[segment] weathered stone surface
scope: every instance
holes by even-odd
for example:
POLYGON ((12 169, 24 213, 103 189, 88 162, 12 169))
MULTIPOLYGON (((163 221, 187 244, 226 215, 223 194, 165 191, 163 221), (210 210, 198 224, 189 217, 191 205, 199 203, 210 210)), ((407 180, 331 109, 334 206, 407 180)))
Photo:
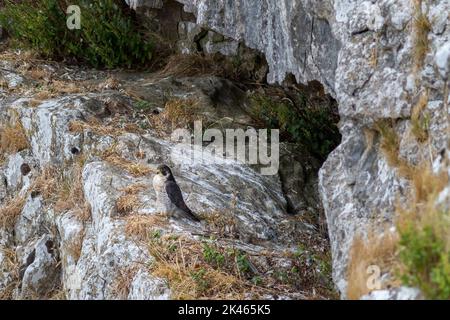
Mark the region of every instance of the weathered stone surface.
MULTIPOLYGON (((23 208, 17 217, 14 230, 0 230, 0 249, 15 250, 22 275, 17 280, 5 256, 0 253, 0 290, 16 286, 14 298, 31 298, 44 297, 59 289, 67 299, 170 299, 171 293, 166 280, 153 276, 148 268, 155 261, 145 244, 135 240, 126 230, 128 216, 152 217, 158 214, 155 192, 152 187, 152 174, 137 177, 103 157, 103 152, 114 146, 119 158, 153 169, 160 163, 168 164, 172 169, 190 208, 205 217, 219 213, 232 217, 234 222, 229 232, 233 246, 256 257, 264 252, 295 252, 300 236, 315 237, 311 226, 293 219, 287 212, 287 203, 280 176, 263 176, 257 169, 233 160, 225 160, 214 162, 193 162, 168 137, 160 138, 145 117, 143 121, 131 106, 132 101, 117 92, 106 91, 61 96, 41 101, 36 105, 30 106, 28 97, 1 101, 0 106, 1 119, 9 119, 8 115, 13 114, 22 125, 29 141, 29 149, 7 156, 5 162, 0 165, 0 174, 5 177, 3 194, 10 199, 22 194, 26 199, 23 208), (72 179, 66 183, 81 184, 85 202, 78 204, 90 213, 83 219, 79 208, 69 207, 59 212, 55 203, 46 198, 35 186, 36 180, 45 168, 50 169, 55 178, 61 174, 72 179), (123 194, 123 189, 138 183, 144 188, 137 195, 139 207, 128 214, 120 213, 116 203, 123 194), (122 123, 126 120, 147 125, 146 129, 125 130, 122 123), (80 182, 68 175, 78 163, 82 167, 80 182), (87 126, 79 130, 71 130, 74 120, 83 123, 87 126), (112 125, 116 130, 101 132, 112 125), (125 275, 128 283, 123 284, 125 275)), ((212 124, 226 118, 227 127, 246 128, 251 119, 246 113, 246 93, 228 81, 214 77, 144 80, 132 83, 135 94, 152 103, 150 110, 163 111, 169 89, 173 98, 196 98, 200 106, 199 112, 212 124)), ((205 221, 198 225, 170 218, 161 228, 161 232, 180 235, 199 243, 210 236, 210 225, 205 221)), ((285 264, 286 258, 282 257, 270 262, 288 268, 294 268, 285 264)), ((304 298, 303 293, 286 294, 286 298, 304 298)), ((269 262, 261 258, 261 266, 267 266, 269 262)), ((323 271, 318 266, 314 273, 323 271)), ((295 190, 300 191, 300 181, 295 190)), ((213 156, 204 155, 211 161, 213 156)))
POLYGON ((386 290, 382 290, 374 291, 367 295, 362 297, 361 300, 418 300, 422 299, 420 291, 413 288, 401 287, 396 289, 386 290))
POLYGON ((379 135, 373 131, 374 123, 384 119, 399 119, 395 129, 401 140, 400 155, 413 163, 420 161, 421 155, 429 153, 424 147, 412 142, 410 117, 412 108, 424 90, 429 90, 428 109, 430 116, 431 153, 435 156, 445 145, 445 113, 442 109, 444 89, 444 80, 448 79, 448 43, 450 36, 448 13, 450 9, 450 1, 424 2, 421 9, 430 21, 430 31, 427 37, 429 42, 422 66, 415 54, 415 40, 414 21, 418 10, 410 0, 378 1, 314 1, 243 0, 231 1, 199 0, 178 0, 185 5, 185 10, 195 13, 198 23, 228 37, 245 42, 248 46, 264 53, 270 66, 269 82, 281 82, 289 72, 294 74, 299 82, 319 80, 338 101, 341 120, 342 143, 329 157, 320 173, 320 192, 327 216, 332 247, 335 282, 345 298, 346 288, 346 271, 349 249, 355 234, 366 230, 378 222, 393 220, 395 198, 407 194, 408 183, 398 175, 395 169, 389 166, 379 150, 379 135))
POLYGON ((33 250, 30 254, 33 257, 28 261, 23 275, 21 291, 21 297, 29 298, 44 297, 59 286, 59 279, 60 271, 57 258, 57 253, 54 240, 48 235, 44 235, 35 243, 33 250))

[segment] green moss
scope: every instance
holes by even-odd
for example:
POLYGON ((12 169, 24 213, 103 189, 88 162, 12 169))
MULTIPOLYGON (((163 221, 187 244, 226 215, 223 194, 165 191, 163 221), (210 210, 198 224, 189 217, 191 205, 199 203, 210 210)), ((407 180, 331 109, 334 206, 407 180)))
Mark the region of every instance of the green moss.
POLYGON ((122 2, 118 0, 102 0, 98 1, 78 0, 73 1, 59 0, 25 0, 20 2, 9 0, 5 0, 5 6, 0 13, 0 23, 7 31, 19 46, 33 49, 46 58, 73 60, 86 63, 94 67, 104 67, 108 68, 123 67, 130 67, 144 64, 150 61, 152 57, 153 45, 135 25, 131 15, 125 13, 122 6, 122 2), (66 24, 66 10, 69 5, 78 5, 81 10, 81 30, 70 30, 66 24))

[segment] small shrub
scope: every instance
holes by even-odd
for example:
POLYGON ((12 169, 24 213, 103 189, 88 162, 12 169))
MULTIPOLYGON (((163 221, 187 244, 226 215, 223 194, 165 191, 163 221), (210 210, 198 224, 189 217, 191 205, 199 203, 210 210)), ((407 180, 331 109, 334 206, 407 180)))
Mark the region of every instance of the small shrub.
POLYGON ((413 194, 407 206, 397 208, 397 226, 400 237, 400 248, 399 257, 402 264, 399 275, 404 285, 418 287, 428 299, 450 299, 450 241, 448 235, 450 217, 448 209, 437 203, 437 199, 442 190, 448 186, 448 177, 446 172, 434 173, 430 167, 423 165, 415 172, 413 184, 413 194))
POLYGON ((281 100, 267 96, 256 94, 251 97, 251 108, 253 116, 267 126, 274 129, 279 129, 285 135, 289 136, 289 140, 302 144, 315 156, 324 161, 328 155, 340 142, 340 134, 337 125, 337 119, 333 113, 329 106, 320 105, 316 106, 312 105, 307 102, 306 98, 299 94, 295 101, 287 100, 281 100))
POLYGON ((204 243, 203 248, 203 256, 205 261, 218 267, 220 267, 224 265, 225 261, 225 255, 220 252, 215 248, 207 243, 204 243))
POLYGON ((251 272, 252 269, 251 264, 246 254, 240 251, 236 253, 236 262, 239 272, 246 274, 247 273, 251 272))
POLYGON ((46 57, 58 59, 75 59, 95 67, 113 68, 122 66, 127 67, 144 64, 151 60, 153 46, 150 39, 146 39, 143 32, 136 27, 131 15, 125 12, 122 2, 118 0, 104 0, 96 1, 80 0, 76 1, 56 0, 24 0, 19 2, 10 0, 5 0, 5 5, 0 14, 0 23, 7 31, 20 45, 29 47, 46 57), (66 25, 66 10, 68 6, 74 4, 79 5, 81 10, 81 30, 69 30, 66 25))

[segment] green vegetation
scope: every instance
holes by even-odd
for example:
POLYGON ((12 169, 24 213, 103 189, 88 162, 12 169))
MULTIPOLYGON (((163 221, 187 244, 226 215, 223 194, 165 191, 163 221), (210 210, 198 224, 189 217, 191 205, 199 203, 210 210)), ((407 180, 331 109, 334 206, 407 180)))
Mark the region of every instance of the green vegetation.
POLYGON ((274 129, 279 128, 283 136, 287 137, 288 141, 299 143, 303 145, 315 156, 324 161, 328 155, 340 142, 341 137, 337 125, 338 119, 331 109, 332 107, 328 105, 312 105, 302 94, 297 94, 296 99, 283 99, 257 94, 251 97, 252 105, 252 113, 255 118, 264 124, 274 129))
POLYGON ((220 252, 215 248, 207 243, 203 243, 203 255, 205 262, 206 262, 213 265, 217 267, 220 267, 224 265, 225 261, 225 255, 220 252))
POLYGON ((94 67, 104 67, 108 68, 123 67, 131 67, 135 65, 142 65, 150 61, 152 57, 153 45, 136 26, 131 15, 126 13, 122 6, 122 2, 117 0, 104 0, 94 1, 82 0, 74 1, 60 0, 26 0, 18 2, 10 0, 5 0, 5 6, 0 13, 0 23, 11 36, 14 42, 21 47, 31 48, 46 58, 73 60, 89 64, 94 67), (66 24, 66 10, 69 5, 79 5, 81 12, 81 30, 70 30, 66 24))
POLYGON ((430 164, 426 163, 416 168, 412 176, 413 196, 405 208, 397 208, 397 227, 399 235, 399 258, 400 262, 399 275, 403 284, 420 288, 427 299, 450 299, 450 239, 447 234, 450 227, 450 217, 448 208, 438 202, 439 195, 448 185, 448 176, 446 171, 434 173, 430 164))
POLYGON ((436 233, 432 225, 424 226, 417 228, 411 224, 403 230, 400 243, 402 249, 400 253, 400 257, 407 271, 402 274, 402 280, 405 284, 421 288, 422 291, 427 297, 435 299, 450 299, 450 259, 448 252, 445 252, 445 242, 436 233))

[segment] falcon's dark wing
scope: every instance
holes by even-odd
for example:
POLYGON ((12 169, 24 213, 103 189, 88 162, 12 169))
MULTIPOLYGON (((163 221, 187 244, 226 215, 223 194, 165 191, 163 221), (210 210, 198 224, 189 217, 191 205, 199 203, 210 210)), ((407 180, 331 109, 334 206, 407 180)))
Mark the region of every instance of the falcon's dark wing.
POLYGON ((165 184, 165 189, 172 203, 174 204, 180 209, 186 213, 188 217, 195 221, 199 222, 200 221, 195 215, 187 206, 184 201, 181 190, 175 181, 167 181, 165 184))

